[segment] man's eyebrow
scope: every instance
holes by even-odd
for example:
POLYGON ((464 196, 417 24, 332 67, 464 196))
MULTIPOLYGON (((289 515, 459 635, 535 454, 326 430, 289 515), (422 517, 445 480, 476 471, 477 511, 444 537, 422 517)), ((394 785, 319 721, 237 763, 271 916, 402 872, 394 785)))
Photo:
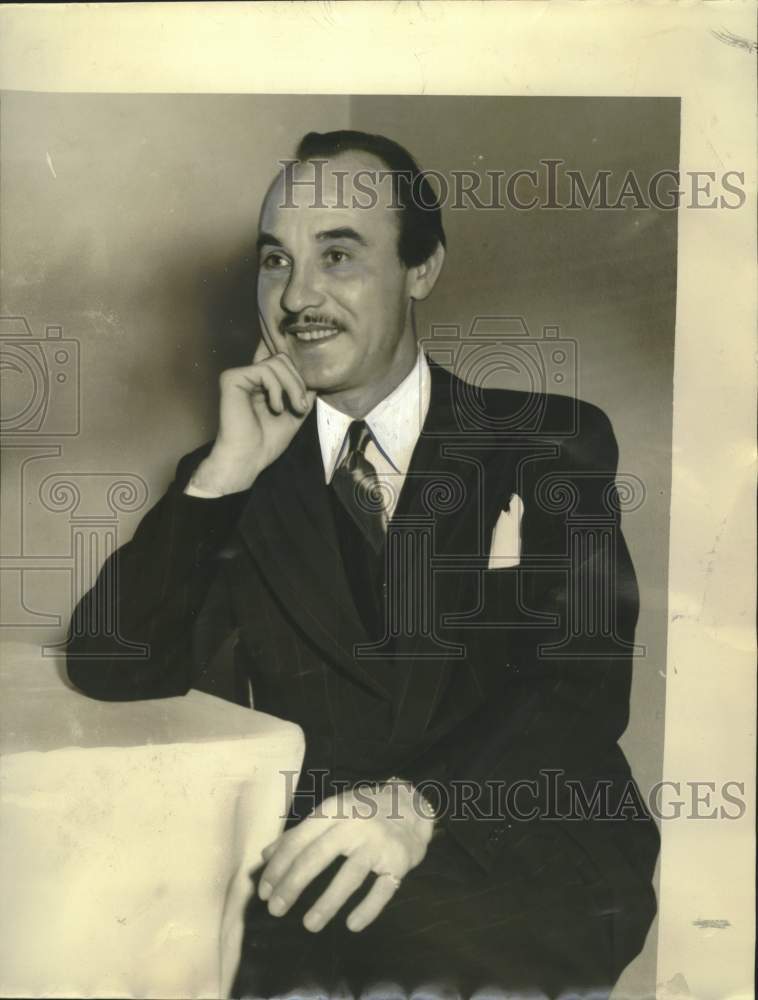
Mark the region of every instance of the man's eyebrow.
MULTIPOLYGON (((351 240, 363 246, 368 246, 367 242, 363 236, 351 227, 341 227, 333 229, 316 232, 316 240, 321 242, 331 240, 351 240)), ((263 231, 258 236, 256 242, 256 248, 258 252, 265 246, 271 246, 283 248, 285 244, 277 237, 270 233, 263 231)))
POLYGON ((320 241, 329 240, 338 240, 345 239, 354 241, 363 246, 367 246, 367 240, 355 230, 350 227, 342 227, 329 230, 321 231, 316 234, 316 239, 320 241))
POLYGON ((282 248, 284 245, 279 238, 272 234, 264 231, 259 234, 256 241, 256 248, 259 252, 263 246, 273 246, 282 248))

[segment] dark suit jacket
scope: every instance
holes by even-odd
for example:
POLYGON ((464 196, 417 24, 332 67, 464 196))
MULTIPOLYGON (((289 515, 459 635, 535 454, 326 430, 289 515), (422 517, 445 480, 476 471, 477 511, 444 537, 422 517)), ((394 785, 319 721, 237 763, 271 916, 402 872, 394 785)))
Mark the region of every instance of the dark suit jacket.
MULTIPOLYGON (((611 811, 633 785, 618 740, 627 725, 633 642, 638 610, 636 579, 620 528, 616 488, 617 447, 609 421, 597 407, 565 397, 473 388, 432 363, 431 405, 390 528, 388 632, 374 647, 362 624, 345 574, 319 451, 315 409, 283 455, 262 474, 250 490, 213 501, 189 497, 182 492, 210 443, 181 459, 171 487, 140 523, 133 539, 110 558, 72 618, 68 649, 70 678, 80 689, 97 698, 121 700, 182 694, 193 686, 218 691, 216 650, 234 635, 233 687, 243 702, 250 681, 256 708, 296 721, 306 734, 303 792, 319 772, 350 782, 399 774, 418 782, 434 778, 449 797, 444 823, 455 840, 484 872, 505 852, 522 852, 525 866, 541 864, 525 832, 531 825, 492 809, 492 782, 538 781, 521 801, 529 808, 536 802, 602 877, 618 879, 618 857, 625 856, 622 882, 648 888, 658 847, 657 831, 640 805, 610 822, 557 820, 542 772, 555 770, 580 783, 590 800, 599 780, 611 789, 611 811), (490 538, 497 518, 515 492, 523 501, 521 564, 511 569, 487 569, 490 538), (116 588, 118 634, 107 636, 94 610, 116 588), (414 585, 420 597, 404 614, 394 599, 414 585), (473 805, 460 809, 460 781, 488 792, 464 792, 473 805), (146 647, 140 659, 129 644, 146 647)), ((314 802, 300 795, 293 808, 305 812, 314 802)), ((640 926, 652 919, 652 903, 640 926)), ((562 781, 556 795, 566 803, 562 781)))

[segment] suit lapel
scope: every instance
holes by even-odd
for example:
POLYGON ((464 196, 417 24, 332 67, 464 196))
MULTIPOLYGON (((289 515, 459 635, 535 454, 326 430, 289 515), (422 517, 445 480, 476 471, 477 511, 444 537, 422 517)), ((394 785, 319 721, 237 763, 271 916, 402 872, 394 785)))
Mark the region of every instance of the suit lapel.
POLYGON ((350 593, 341 557, 319 448, 315 407, 289 447, 257 480, 239 523, 240 531, 258 567, 286 610, 311 639, 341 668, 380 697, 390 699, 390 692, 377 678, 378 671, 354 656, 355 646, 369 641, 350 593))
MULTIPOLYGON (((444 606, 459 609, 472 597, 464 592, 475 584, 476 555, 487 556, 489 548, 487 529, 492 517, 485 507, 485 498, 497 495, 490 482, 498 453, 493 435, 487 431, 474 433, 459 426, 457 415, 462 383, 453 375, 431 361, 432 387, 429 411, 410 465, 391 527, 401 533, 417 531, 424 518, 432 527, 431 551, 436 565, 428 619, 435 630, 439 625, 439 599, 444 586, 444 606)), ((416 741, 430 724, 453 670, 473 670, 466 657, 466 634, 452 636, 449 630, 431 639, 424 628, 416 628, 397 636, 393 652, 405 665, 400 693, 396 701, 393 738, 398 741, 416 741)), ((404 586, 402 578, 396 585, 404 586)))

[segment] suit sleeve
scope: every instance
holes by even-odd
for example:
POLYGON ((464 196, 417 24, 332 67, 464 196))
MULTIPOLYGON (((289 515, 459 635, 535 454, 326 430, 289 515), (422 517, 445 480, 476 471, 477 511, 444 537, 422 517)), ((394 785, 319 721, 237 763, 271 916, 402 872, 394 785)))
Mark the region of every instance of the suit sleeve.
POLYGON ((211 447, 206 445, 181 459, 171 486, 140 523, 132 539, 106 559, 91 590, 81 598, 71 618, 66 645, 67 671, 71 682, 88 696, 104 700, 120 701, 183 695, 190 689, 192 680, 192 628, 224 559, 224 546, 247 495, 246 491, 214 499, 202 499, 183 492, 196 467, 211 447))
POLYGON ((617 448, 610 422, 598 408, 582 403, 579 435, 563 444, 560 458, 538 475, 532 495, 524 500, 533 524, 525 525, 521 567, 486 572, 484 621, 502 621, 513 606, 552 617, 551 621, 507 631, 487 627, 469 634, 469 656, 494 678, 483 705, 445 741, 454 751, 432 750, 412 767, 408 777, 420 784, 432 780, 442 792, 442 824, 484 868, 489 870, 501 850, 516 846, 529 836, 529 820, 558 806, 553 770, 589 789, 601 779, 623 784, 631 777, 617 742, 627 725, 634 631, 638 614, 638 591, 632 564, 621 531, 616 487, 617 448), (603 636, 597 627, 598 615, 611 614, 612 634, 603 636), (584 528, 571 540, 569 517, 584 528))

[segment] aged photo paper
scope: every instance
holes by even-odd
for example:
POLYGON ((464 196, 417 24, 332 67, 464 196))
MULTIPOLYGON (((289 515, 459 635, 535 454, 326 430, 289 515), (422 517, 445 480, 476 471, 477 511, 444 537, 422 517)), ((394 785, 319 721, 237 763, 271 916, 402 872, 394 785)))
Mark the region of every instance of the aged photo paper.
MULTIPOLYGON (((260 234, 259 215, 277 170, 292 160, 317 160, 322 153, 294 156, 304 135, 339 131, 388 137, 418 160, 441 206, 447 242, 439 285, 414 308, 415 334, 430 363, 483 388, 548 393, 600 413, 596 441, 609 420, 618 454, 609 531, 621 521, 640 612, 625 650, 632 672, 619 743, 634 779, 624 808, 650 822, 648 896, 629 958, 619 958, 612 998, 744 1000, 755 995, 755 738, 756 54, 755 0, 635 0, 298 2, 5 5, 0 8, 0 353, 2 457, 0 771, 0 996, 216 997, 238 995, 246 909, 260 879, 262 848, 279 838, 309 746, 296 713, 276 712, 274 667, 259 688, 218 667, 233 657, 232 631, 212 654, 203 644, 215 597, 203 604, 191 656, 208 667, 189 693, 170 686, 147 695, 80 682, 71 668, 71 637, 105 636, 124 661, 141 657, 140 634, 122 635, 102 568, 170 488, 180 459, 217 436, 221 371, 250 365, 267 332, 256 270, 267 253, 272 276, 287 247, 260 234)), ((481 578, 494 587, 517 567, 530 522, 529 496, 509 489, 481 551, 481 578)), ((291 684, 314 713, 324 693, 307 679, 312 634, 303 610, 302 643, 276 647, 276 664, 302 657, 291 684)), ((194 476, 187 488, 199 524, 202 504, 225 504, 212 479, 194 476)), ((281 593, 250 611, 249 625, 273 621, 293 574, 284 570, 281 593)), ((398 466, 377 442, 373 459, 391 495, 398 466)), ((544 499, 551 514, 565 516, 566 487, 555 482, 544 499)), ((441 684, 428 690, 432 712, 455 714, 441 684)), ((159 569, 132 580, 136 597, 158 588, 159 569)), ((336 586, 325 562, 312 600, 336 586)), ((364 687, 374 684, 370 655, 354 669, 364 687)), ((520 996, 494 980, 476 996, 520 996)), ((448 583, 458 570, 452 558, 433 567, 448 583)), ((330 337, 327 321, 292 334, 330 337)), ((418 938, 438 917, 419 907, 418 938)), ((372 874, 401 885, 399 874, 375 865, 372 874)), ((386 291, 356 308, 384 308, 386 291)), ((401 996, 386 985, 365 996, 401 996)), ((401 768, 381 771, 389 787, 401 768)), ((418 722, 405 712, 410 742, 418 722)))

